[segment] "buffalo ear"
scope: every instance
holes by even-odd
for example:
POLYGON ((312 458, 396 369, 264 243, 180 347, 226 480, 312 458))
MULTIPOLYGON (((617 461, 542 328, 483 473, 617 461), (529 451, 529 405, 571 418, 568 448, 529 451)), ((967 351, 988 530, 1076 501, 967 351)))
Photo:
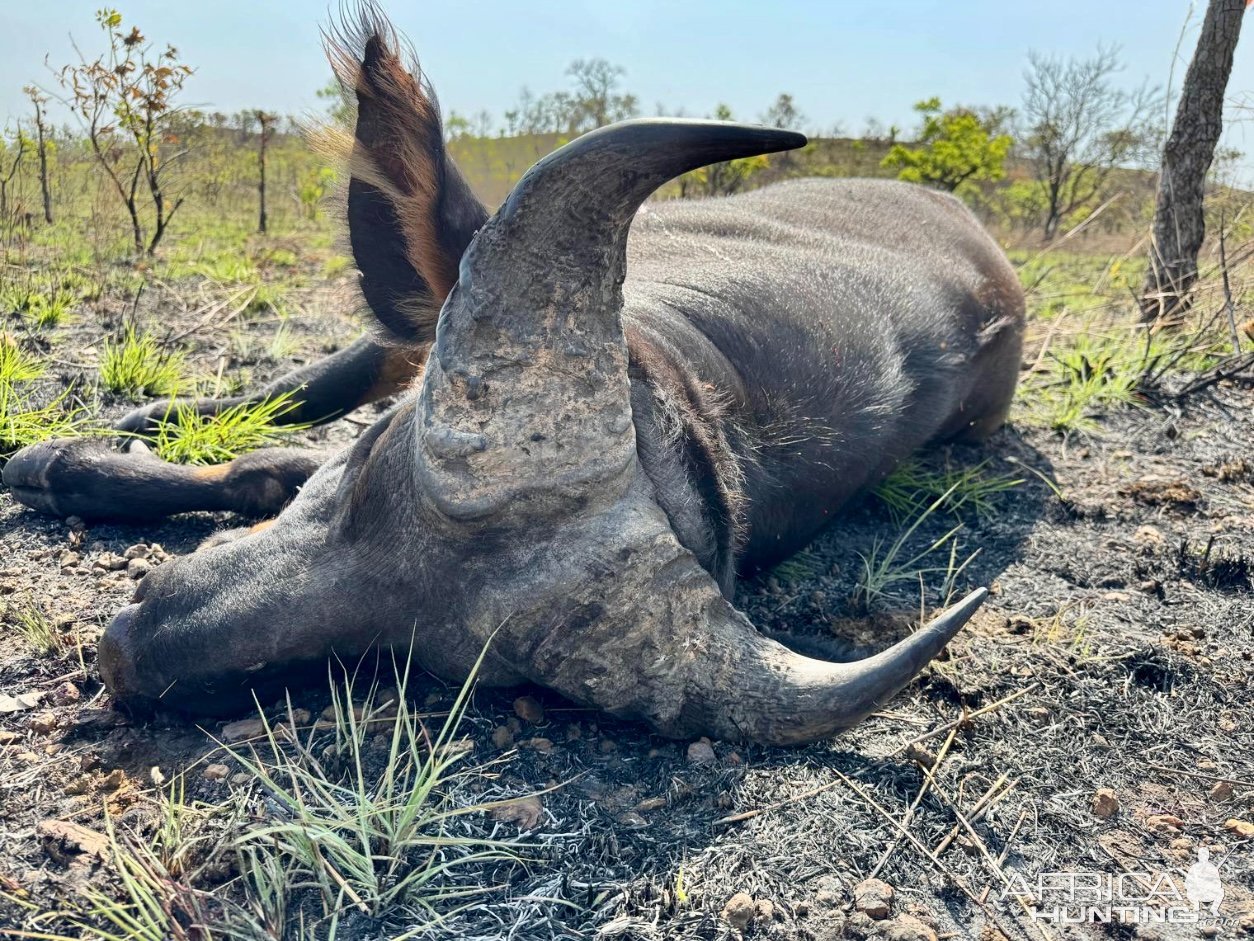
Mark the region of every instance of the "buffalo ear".
POLYGON ((406 344, 422 345, 432 342, 439 310, 457 278, 459 259, 489 215, 446 152, 437 99, 416 65, 407 68, 394 29, 373 6, 366 5, 353 22, 343 22, 327 43, 328 56, 343 87, 357 98, 357 115, 350 169, 347 214, 352 251, 361 276, 361 290, 374 315, 393 337, 406 344))

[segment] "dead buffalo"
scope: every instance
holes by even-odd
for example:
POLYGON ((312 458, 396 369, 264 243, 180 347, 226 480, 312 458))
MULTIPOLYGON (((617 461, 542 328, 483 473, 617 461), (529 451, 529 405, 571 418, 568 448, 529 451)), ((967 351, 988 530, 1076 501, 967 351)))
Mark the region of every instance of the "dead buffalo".
MULTIPOLYGON (((334 63, 359 103, 346 213, 363 295, 389 339, 364 341, 265 390, 303 389, 300 418, 327 418, 403 388, 402 400, 347 450, 323 463, 305 451, 262 451, 210 470, 181 467, 98 443, 57 441, 24 450, 5 467, 4 481, 25 504, 62 515, 139 518, 201 508, 279 514, 272 524, 236 534, 151 572, 99 642, 99 670, 116 699, 214 711, 235 707, 251 684, 327 658, 398 647, 435 675, 463 681, 487 645, 480 683, 537 683, 617 716, 641 720, 662 734, 798 744, 854 725, 922 670, 981 603, 981 590, 889 650, 852 664, 809 659, 761 635, 729 602, 736 572, 772 564, 805 546, 843 504, 926 443, 987 436, 1004 422, 1019 368, 1024 302, 1014 271, 994 242, 956 199, 914 185, 872 180, 796 180, 731 198, 647 203, 650 193, 681 173, 716 162, 800 147, 801 134, 725 123, 660 119, 621 123, 584 135, 533 166, 491 218, 445 153, 435 97, 403 62, 390 27, 370 13, 331 45, 334 63)), ((141 431, 160 406, 129 416, 125 427, 141 431)))

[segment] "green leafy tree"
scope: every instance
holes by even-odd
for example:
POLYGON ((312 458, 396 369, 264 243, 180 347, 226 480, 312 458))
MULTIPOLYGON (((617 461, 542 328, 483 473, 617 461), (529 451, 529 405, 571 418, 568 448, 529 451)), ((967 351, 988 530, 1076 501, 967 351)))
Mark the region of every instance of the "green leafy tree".
POLYGON ((181 142, 174 129, 179 111, 175 101, 192 69, 181 61, 174 45, 156 50, 136 26, 125 30, 122 17, 116 10, 105 9, 97 12, 97 22, 107 37, 108 51, 90 62, 78 49, 79 63, 65 66, 59 73, 59 81, 68 94, 67 103, 86 132, 91 151, 107 175, 129 215, 135 251, 153 253, 182 202, 182 197, 171 198, 166 189, 170 169, 188 152, 176 149, 181 142), (141 194, 146 190, 151 211, 141 210, 141 194), (152 236, 145 234, 150 223, 152 236))
POLYGON ((922 124, 914 145, 894 144, 881 163, 884 167, 897 170, 900 179, 912 182, 932 184, 953 193, 967 181, 1000 180, 1004 175, 1004 164, 1013 142, 1009 134, 999 133, 996 119, 985 118, 968 108, 944 110, 938 96, 918 103, 913 107, 922 117, 922 124))

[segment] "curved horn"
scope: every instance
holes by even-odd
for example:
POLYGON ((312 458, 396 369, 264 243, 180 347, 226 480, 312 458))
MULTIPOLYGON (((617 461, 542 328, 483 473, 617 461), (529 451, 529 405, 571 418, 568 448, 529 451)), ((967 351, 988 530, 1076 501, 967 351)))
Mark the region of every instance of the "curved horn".
POLYGON ((571 559, 535 557, 520 569, 519 577, 537 606, 532 612, 492 610, 484 629, 510 615, 494 641, 531 679, 574 699, 623 718, 646 721, 661 734, 678 739, 702 735, 770 744, 798 744, 822 739, 855 725, 909 683, 974 614, 988 593, 980 588, 896 645, 859 662, 836 663, 804 656, 763 635, 723 597, 716 582, 678 542, 663 514, 645 496, 629 496, 615 511, 593 515, 577 536, 583 572, 571 573, 571 559))
POLYGON ((780 130, 704 121, 644 120, 620 123, 586 134, 535 164, 520 181, 462 258, 458 283, 444 305, 424 381, 417 460, 425 491, 444 514, 464 520, 510 508, 525 514, 561 501, 617 497, 629 482, 635 451, 627 375, 627 355, 620 319, 628 228, 639 206, 660 184, 707 163, 794 148, 806 143, 803 135, 780 130))
POLYGON ((721 736, 771 744, 800 744, 825 738, 856 725, 907 685, 947 644, 980 607, 989 592, 980 587, 908 637, 874 656, 853 663, 833 663, 802 656, 757 633, 729 604, 711 612, 710 632, 739 634, 744 647, 735 663, 727 663, 717 688, 696 682, 683 710, 692 722, 721 736), (745 637, 746 628, 754 633, 745 637))

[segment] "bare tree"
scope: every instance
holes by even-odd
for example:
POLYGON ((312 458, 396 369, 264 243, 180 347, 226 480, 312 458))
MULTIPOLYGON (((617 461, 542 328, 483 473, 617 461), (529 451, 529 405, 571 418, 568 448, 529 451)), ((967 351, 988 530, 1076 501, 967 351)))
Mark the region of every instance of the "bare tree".
POLYGON ((1210 0, 1192 61, 1185 78, 1172 129, 1163 150, 1156 209, 1152 229, 1149 267, 1142 292, 1141 314, 1146 321, 1167 317, 1187 308, 1197 275, 1197 260, 1205 235, 1203 204, 1205 182, 1222 129, 1223 103, 1247 0, 1210 0))
POLYGON ((11 146, 5 146, 3 139, 0 139, 0 218, 7 218, 9 214, 9 187, 16 176, 24 159, 32 149, 32 143, 28 136, 23 132, 19 123, 13 135, 11 146))
POLYGON ((68 93, 67 103, 86 132, 92 152, 107 175, 129 215, 135 251, 153 254, 183 198, 169 202, 165 186, 170 168, 181 154, 169 154, 171 121, 178 113, 173 101, 193 70, 181 62, 173 45, 156 52, 136 26, 124 32, 120 13, 105 8, 97 13, 97 21, 108 38, 108 52, 90 62, 76 47, 80 63, 62 68, 58 78, 68 93), (147 191, 152 207, 152 233, 145 245, 145 224, 140 207, 141 184, 147 191))
POLYGON ((805 121, 805 116, 796 106, 792 95, 787 93, 780 93, 773 104, 760 116, 761 123, 768 126, 789 130, 799 130, 805 121))
POLYGON ((267 215, 266 194, 267 148, 274 131, 274 125, 278 119, 277 115, 260 110, 256 110, 255 116, 260 128, 258 139, 258 167, 259 171, 258 184, 258 205, 259 209, 258 230, 259 234, 266 234, 268 219, 267 215))
POLYGON ((1065 215, 1090 204, 1103 190, 1112 171, 1143 156, 1153 135, 1148 120, 1159 100, 1157 91, 1145 85, 1131 92, 1115 86, 1113 78, 1121 69, 1116 47, 1099 47, 1095 55, 1087 59, 1061 59, 1030 52, 1023 109, 1027 132, 1023 151, 1031 164, 1046 207, 1042 221, 1045 240, 1053 239, 1065 215))
POLYGON ((574 60, 565 73, 573 79, 574 87, 575 125, 574 130, 582 131, 592 129, 635 116, 639 110, 637 98, 632 94, 618 92, 619 79, 626 73, 624 69, 599 58, 587 60, 574 60))
POLYGON ((36 132, 37 153, 39 165, 39 177, 45 222, 51 224, 53 220, 49 180, 48 155, 50 145, 49 134, 44 107, 49 99, 35 85, 26 85, 23 90, 32 102, 35 114, 34 124, 36 132))

